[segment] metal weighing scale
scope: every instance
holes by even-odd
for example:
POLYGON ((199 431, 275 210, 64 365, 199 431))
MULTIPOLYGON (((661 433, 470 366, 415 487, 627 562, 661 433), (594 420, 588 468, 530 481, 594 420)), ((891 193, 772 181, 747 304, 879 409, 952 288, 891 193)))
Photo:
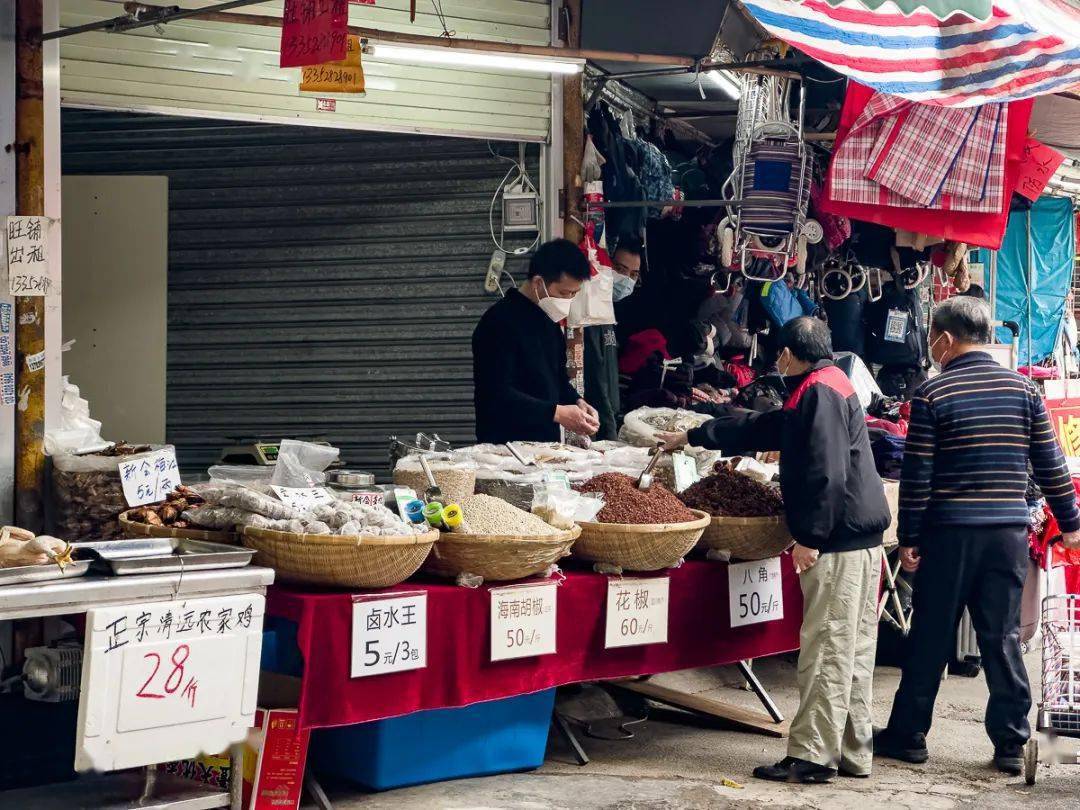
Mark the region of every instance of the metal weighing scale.
MULTIPOLYGON (((276 464, 280 444, 280 440, 276 441, 268 441, 257 438, 245 437, 230 437, 229 438, 234 444, 223 449, 220 459, 220 463, 225 464, 272 466, 276 464)), ((327 440, 321 437, 299 437, 292 438, 329 447, 333 446, 327 440)), ((342 465, 340 459, 331 464, 331 468, 342 465)))

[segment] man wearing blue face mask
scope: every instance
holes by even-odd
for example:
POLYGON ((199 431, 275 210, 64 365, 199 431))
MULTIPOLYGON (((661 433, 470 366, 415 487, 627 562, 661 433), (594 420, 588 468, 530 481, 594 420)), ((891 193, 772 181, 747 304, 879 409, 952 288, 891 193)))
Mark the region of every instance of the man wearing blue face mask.
MULTIPOLYGON (((584 330, 584 375, 586 400, 595 407, 599 415, 600 427, 595 437, 599 440, 613 440, 617 438, 617 417, 620 410, 618 368, 618 348, 615 325, 588 326, 584 330)), ((617 245, 612 257, 613 283, 613 302, 619 302, 629 297, 634 290, 640 274, 643 250, 640 240, 623 236, 617 245)))

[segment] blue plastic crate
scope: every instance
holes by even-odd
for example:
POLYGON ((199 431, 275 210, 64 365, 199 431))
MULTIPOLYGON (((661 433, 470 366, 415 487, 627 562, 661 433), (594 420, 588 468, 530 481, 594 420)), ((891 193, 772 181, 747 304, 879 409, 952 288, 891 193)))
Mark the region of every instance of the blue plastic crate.
POLYGON ((452 709, 431 710, 391 719, 332 729, 318 730, 312 734, 309 763, 315 772, 357 783, 375 791, 446 780, 536 769, 543 763, 556 690, 550 690, 452 709))

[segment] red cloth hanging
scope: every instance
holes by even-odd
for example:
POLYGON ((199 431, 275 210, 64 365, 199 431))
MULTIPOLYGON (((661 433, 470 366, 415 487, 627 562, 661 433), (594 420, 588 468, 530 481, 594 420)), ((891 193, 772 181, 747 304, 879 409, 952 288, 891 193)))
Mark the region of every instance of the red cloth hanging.
MULTIPOLYGON (((1033 100, 1009 102, 1005 176, 1004 205, 1000 212, 947 211, 909 207, 840 202, 832 200, 832 171, 828 173, 826 191, 820 209, 832 214, 925 234, 941 236, 946 239, 994 249, 1000 248, 1008 220, 1010 200, 1018 182, 1033 100)), ((836 149, 840 146, 876 91, 855 82, 849 82, 836 139, 836 149)))

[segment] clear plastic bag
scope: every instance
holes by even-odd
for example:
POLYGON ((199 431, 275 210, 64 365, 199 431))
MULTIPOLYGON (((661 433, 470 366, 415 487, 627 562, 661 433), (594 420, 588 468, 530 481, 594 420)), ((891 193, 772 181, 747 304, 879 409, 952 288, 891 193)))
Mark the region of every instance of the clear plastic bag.
POLYGON ((535 489, 531 511, 557 529, 570 529, 579 521, 592 522, 604 505, 603 497, 595 493, 584 494, 555 486, 545 485, 535 489))
POLYGON ((326 477, 323 471, 339 457, 339 449, 325 445, 289 439, 285 439, 280 442, 277 460, 270 481, 270 485, 294 488, 307 488, 321 486, 325 483, 326 477))

